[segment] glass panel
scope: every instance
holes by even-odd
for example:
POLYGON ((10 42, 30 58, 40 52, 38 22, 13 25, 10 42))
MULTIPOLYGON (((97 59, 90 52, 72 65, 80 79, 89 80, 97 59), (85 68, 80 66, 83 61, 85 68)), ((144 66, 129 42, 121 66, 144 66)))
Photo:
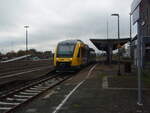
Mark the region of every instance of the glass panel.
POLYGON ((72 44, 60 44, 59 46, 58 44, 57 57, 72 57, 73 55, 74 49, 74 45, 72 44))

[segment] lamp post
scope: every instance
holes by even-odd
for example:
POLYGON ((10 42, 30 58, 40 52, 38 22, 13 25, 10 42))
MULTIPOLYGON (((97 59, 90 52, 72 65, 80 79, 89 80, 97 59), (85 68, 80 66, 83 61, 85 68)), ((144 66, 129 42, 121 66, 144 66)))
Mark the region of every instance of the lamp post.
POLYGON ((24 27, 26 30, 26 56, 28 52, 28 30, 29 26, 24 26, 24 27))
POLYGON ((129 13, 130 17, 130 56, 132 59, 132 51, 131 53, 132 49, 132 19, 131 15, 133 14, 129 13))
POLYGON ((120 68, 120 22, 119 18, 120 18, 119 14, 115 13, 116 14, 112 14, 111 16, 115 16, 118 17, 118 54, 119 58, 118 63, 118 75, 121 75, 120 68))
POLYGON ((132 20, 131 15, 133 14, 129 13, 130 17, 130 41, 132 41, 132 22, 131 24, 132 20))

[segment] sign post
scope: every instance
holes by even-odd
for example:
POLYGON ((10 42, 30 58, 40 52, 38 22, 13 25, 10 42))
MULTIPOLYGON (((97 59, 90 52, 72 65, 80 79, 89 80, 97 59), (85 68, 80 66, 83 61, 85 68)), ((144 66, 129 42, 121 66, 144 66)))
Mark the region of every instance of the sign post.
POLYGON ((138 63, 137 67, 138 71, 138 99, 137 104, 139 108, 137 112, 143 113, 142 112, 142 108, 143 104, 142 99, 142 79, 141 81, 142 75, 142 68, 143 64, 142 66, 143 62, 142 49, 142 41, 141 30, 141 26, 140 11, 140 4, 142 0, 134 0, 131 7, 131 12, 133 19, 133 24, 137 23, 137 30, 138 28, 137 32, 138 30, 137 40, 138 44, 137 42, 137 48, 138 54, 137 52, 138 58, 138 63))

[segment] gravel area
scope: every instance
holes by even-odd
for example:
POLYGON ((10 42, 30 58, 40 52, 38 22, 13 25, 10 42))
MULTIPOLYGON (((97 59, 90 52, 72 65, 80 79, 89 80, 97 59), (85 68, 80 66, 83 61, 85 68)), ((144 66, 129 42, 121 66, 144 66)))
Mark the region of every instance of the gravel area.
POLYGON ((26 69, 29 69, 34 68, 47 66, 52 65, 52 61, 50 60, 42 60, 38 61, 17 61, 5 63, 0 63, 0 76, 4 74, 9 72, 10 73, 16 73, 18 71, 22 71, 26 69))

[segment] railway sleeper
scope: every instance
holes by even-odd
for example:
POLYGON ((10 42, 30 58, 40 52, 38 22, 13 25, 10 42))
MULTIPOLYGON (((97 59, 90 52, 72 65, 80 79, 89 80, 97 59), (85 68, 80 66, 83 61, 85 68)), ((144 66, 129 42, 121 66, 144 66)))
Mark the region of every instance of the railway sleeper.
POLYGON ((33 96, 20 95, 14 95, 14 97, 21 98, 32 98, 33 96))
POLYGON ((42 91, 32 90, 28 90, 30 89, 26 90, 25 91, 25 92, 34 93, 40 93, 42 91))
POLYGON ((43 91, 47 88, 30 88, 30 90, 35 90, 39 91, 43 91))
POLYGON ((40 86, 34 86, 34 88, 38 88, 44 90, 48 88, 50 87, 42 86, 38 87, 40 86))
POLYGON ((12 110, 11 109, 13 108, 11 107, 0 107, 0 111, 12 110))
POLYGON ((24 98, 9 98, 8 96, 7 100, 10 101, 19 101, 23 102, 27 100, 27 97, 26 99, 24 98))
POLYGON ((38 94, 39 93, 34 93, 24 92, 20 92, 20 94, 31 96, 34 96, 38 94))
POLYGON ((11 105, 16 106, 14 105, 19 105, 21 103, 17 103, 11 102, 13 103, 8 102, 4 102, 0 101, 0 105, 11 105))

